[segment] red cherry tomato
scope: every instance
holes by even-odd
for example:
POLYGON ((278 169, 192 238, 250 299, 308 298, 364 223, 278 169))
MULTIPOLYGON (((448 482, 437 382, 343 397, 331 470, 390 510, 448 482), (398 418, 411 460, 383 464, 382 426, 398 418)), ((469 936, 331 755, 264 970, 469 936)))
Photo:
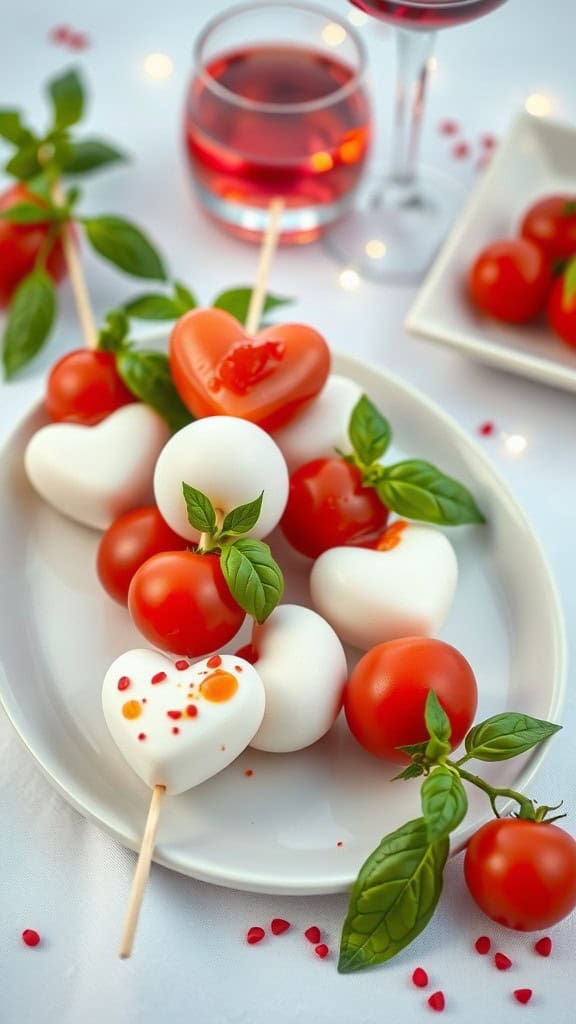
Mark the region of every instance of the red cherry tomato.
POLYGON ((576 254, 576 195, 552 195, 544 197, 532 205, 525 214, 521 224, 521 235, 538 245, 550 262, 568 259, 571 255, 576 254))
POLYGON ((566 297, 564 277, 559 277, 553 285, 548 304, 548 318, 550 325, 559 338, 569 346, 576 347, 576 291, 568 300, 566 297))
POLYGON ((97 571, 102 586, 112 598, 122 604, 127 604, 129 586, 134 575, 141 565, 151 557, 157 553, 184 550, 187 546, 187 541, 177 535, 165 522, 155 506, 149 506, 129 511, 120 516, 106 531, 101 538, 97 555, 97 571))
MULTIPOLYGON (((0 307, 6 307, 9 303, 13 293, 23 278, 32 272, 38 255, 44 244, 51 226, 49 222, 32 224, 16 224, 0 218, 0 307)), ((11 187, 0 194, 0 212, 18 203, 27 202, 41 206, 41 200, 29 191, 24 184, 20 183, 11 187)), ((57 284, 66 274, 66 263, 61 241, 57 240, 47 256, 45 268, 57 284)))
POLYGON ((362 542, 382 531, 386 527, 389 511, 381 502, 373 489, 362 487, 362 476, 357 467, 339 458, 313 460, 295 471, 291 478, 288 502, 281 524, 281 529, 289 543, 301 553, 314 559, 331 547, 362 542))
POLYGON ((229 642, 243 623, 245 614, 232 597, 222 574, 218 556, 187 551, 155 554, 137 570, 130 585, 128 599, 129 611, 136 626, 149 642, 169 652, 194 657, 202 656, 229 642))
POLYGON ((491 820, 472 837, 467 847, 464 864, 465 878, 469 891, 480 908, 493 920, 509 928, 521 931, 531 931, 547 928, 557 923, 573 911, 576 906, 576 840, 555 825, 514 818, 491 820))
POLYGON ((473 721, 477 704, 477 689, 475 677, 469 664, 459 651, 441 640, 417 637, 394 640, 376 646, 361 658, 348 681, 344 697, 345 714, 351 731, 359 743, 372 754, 399 764, 410 760, 397 747, 423 742, 428 739, 424 713, 428 691, 434 690, 451 723, 451 745, 453 749, 461 743, 473 721))
POLYGON ((97 424, 118 409, 136 400, 117 373, 115 356, 111 352, 80 349, 66 354, 52 368, 47 383, 46 405, 51 418, 56 421, 74 422, 89 426, 97 424))
POLYGON ((542 251, 532 242, 525 239, 505 239, 491 244, 480 252, 469 272, 469 288, 473 301, 479 309, 498 320, 510 323, 524 323, 534 318, 543 308, 552 280, 550 267, 542 251))

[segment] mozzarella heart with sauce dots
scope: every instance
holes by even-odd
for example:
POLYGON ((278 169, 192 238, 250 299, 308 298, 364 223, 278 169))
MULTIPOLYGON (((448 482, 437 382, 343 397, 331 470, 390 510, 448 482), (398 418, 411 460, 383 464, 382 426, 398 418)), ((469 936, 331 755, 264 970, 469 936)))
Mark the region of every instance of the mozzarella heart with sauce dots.
POLYGON ((251 502, 264 492, 260 517, 250 536, 261 539, 271 532, 279 522, 287 503, 289 478, 284 457, 275 443, 266 432, 249 421, 229 416, 211 416, 194 422, 183 428, 170 439, 159 456, 154 477, 155 499, 161 514, 172 529, 185 539, 196 542, 201 534, 188 523, 182 488, 183 482, 207 495, 215 508, 225 515, 235 507, 251 502))
POLYGON ((252 638, 252 646, 256 656, 255 666, 262 680, 266 696, 266 705, 263 721, 251 744, 254 748, 275 753, 295 751, 311 745, 321 738, 332 727, 341 707, 347 676, 347 664, 342 644, 331 626, 319 615, 309 608, 295 605, 280 605, 269 617, 263 625, 255 625, 252 638))
POLYGON ((336 375, 331 375, 322 391, 314 401, 290 423, 271 434, 285 457, 290 473, 306 463, 319 458, 335 456, 336 449, 348 452, 351 447, 348 435, 348 427, 353 409, 362 395, 362 389, 353 381, 348 378, 336 375))
POLYGON ((134 649, 123 654, 113 662, 105 676, 102 692, 102 702, 105 719, 113 739, 130 766, 148 786, 164 785, 169 795, 177 795, 215 775, 237 758, 250 742, 262 721, 265 701, 264 688, 257 672, 251 664, 236 656, 217 655, 192 664, 185 659, 174 662, 157 652, 147 649, 134 649))
POLYGON ((458 573, 457 559, 452 545, 443 533, 436 529, 399 520, 390 526, 379 542, 379 548, 337 547, 324 552, 314 563, 310 580, 312 603, 319 613, 333 626, 341 640, 366 651, 385 641, 408 636, 432 636, 440 629, 450 609, 456 588, 458 573))
POLYGON ((42 428, 34 434, 27 446, 24 458, 25 468, 29 481, 42 498, 63 514, 85 525, 102 530, 107 529, 118 516, 127 511, 150 502, 154 469, 156 461, 170 434, 167 424, 149 407, 139 402, 121 407, 95 427, 69 423, 55 423, 42 428))

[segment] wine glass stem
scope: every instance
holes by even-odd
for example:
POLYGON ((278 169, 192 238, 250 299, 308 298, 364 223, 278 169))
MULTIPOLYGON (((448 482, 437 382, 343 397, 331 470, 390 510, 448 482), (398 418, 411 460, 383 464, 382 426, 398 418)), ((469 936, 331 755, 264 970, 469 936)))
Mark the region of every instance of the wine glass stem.
POLYGON ((397 29, 397 77, 395 111, 395 124, 391 170, 387 181, 393 186, 396 202, 400 205, 414 198, 420 137, 426 90, 429 72, 429 61, 434 49, 436 32, 397 29))

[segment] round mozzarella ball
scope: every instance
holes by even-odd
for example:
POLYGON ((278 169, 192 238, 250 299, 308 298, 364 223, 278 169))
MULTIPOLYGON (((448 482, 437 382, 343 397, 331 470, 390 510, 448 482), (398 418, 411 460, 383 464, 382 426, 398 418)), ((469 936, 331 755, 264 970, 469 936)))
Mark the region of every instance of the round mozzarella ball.
POLYGON ((351 450, 348 434, 348 427, 352 411, 362 394, 362 390, 352 379, 331 374, 319 396, 306 407, 303 412, 285 426, 271 434, 285 457, 290 473, 306 463, 318 458, 335 456, 335 449, 346 451, 351 450))
POLYGON ((248 421, 229 416, 214 416, 198 420, 183 428, 168 441, 158 458, 154 478, 155 499, 161 514, 172 529, 182 537, 195 543, 201 534, 188 523, 182 485, 186 483, 207 495, 215 508, 225 515, 235 507, 253 501, 264 491, 261 515, 250 535, 259 539, 269 534, 279 522, 287 503, 289 478, 285 460, 277 445, 265 431, 248 421))

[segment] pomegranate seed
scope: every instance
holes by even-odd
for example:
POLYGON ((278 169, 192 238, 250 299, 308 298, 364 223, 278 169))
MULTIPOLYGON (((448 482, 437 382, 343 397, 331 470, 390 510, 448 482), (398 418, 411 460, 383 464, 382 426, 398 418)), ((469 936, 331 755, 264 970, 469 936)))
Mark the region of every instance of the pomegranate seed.
POLYGON ((316 926, 311 926, 303 933, 309 942, 315 945, 320 942, 321 934, 320 929, 316 926))
POLYGON ((424 988, 428 985, 429 979, 426 971, 422 967, 417 967, 414 971, 412 975, 412 981, 415 986, 420 988, 424 988))
POLYGON ((452 136, 458 134, 460 129, 457 121, 449 119, 444 119, 446 120, 441 121, 438 127, 440 134, 448 136, 452 136))
POLYGON ((151 679, 151 684, 154 685, 158 684, 166 680, 167 676, 166 672, 160 671, 154 675, 151 679))
POLYGON ((495 135, 488 133, 481 136, 480 141, 482 148, 489 150, 493 149, 497 144, 497 139, 495 135))
POLYGON ((271 921, 270 929, 274 935, 280 935, 287 931, 291 927, 290 922, 284 919, 276 918, 271 921))
POLYGON ((470 147, 468 143, 464 141, 460 141, 454 145, 451 151, 451 154, 453 158, 458 160, 467 158, 470 154, 470 147))
POLYGON ((248 931, 246 935, 246 940, 248 944, 256 944, 260 942, 264 939, 265 935, 265 930, 258 926, 252 926, 248 931))
POLYGON ((24 943, 29 947, 33 947, 37 946, 40 942, 40 935, 36 930, 32 929, 25 929, 22 933, 21 937, 24 943))
POLYGON ((495 424, 491 421, 485 421, 478 426, 478 433, 482 436, 487 437, 493 435, 495 431, 495 424))
POLYGON ((495 965, 498 970, 508 970, 512 966, 512 962, 509 957, 504 954, 500 952, 497 952, 494 957, 494 961, 495 965))
POLYGON ((439 1012, 443 1011, 445 1007, 445 997, 443 991, 437 991, 430 996, 428 1000, 428 1004, 432 1010, 439 1012))
POLYGON ((480 936, 475 943, 475 948, 477 952, 481 955, 486 955, 490 951, 491 947, 491 942, 488 936, 480 936))
POLYGON ((552 950, 552 941, 550 937, 546 936, 538 940, 534 945, 534 949, 540 956, 547 957, 549 956, 552 950))
POLYGON ((314 952, 320 959, 324 959, 329 953, 329 947, 325 944, 319 944, 315 946, 314 952))
POLYGON ((184 671, 188 669, 189 663, 185 660, 182 659, 175 662, 175 667, 177 671, 184 671))
POLYGON ((513 992, 514 997, 516 1001, 522 1004, 527 1004, 531 999, 533 994, 533 990, 529 989, 518 989, 513 992))

